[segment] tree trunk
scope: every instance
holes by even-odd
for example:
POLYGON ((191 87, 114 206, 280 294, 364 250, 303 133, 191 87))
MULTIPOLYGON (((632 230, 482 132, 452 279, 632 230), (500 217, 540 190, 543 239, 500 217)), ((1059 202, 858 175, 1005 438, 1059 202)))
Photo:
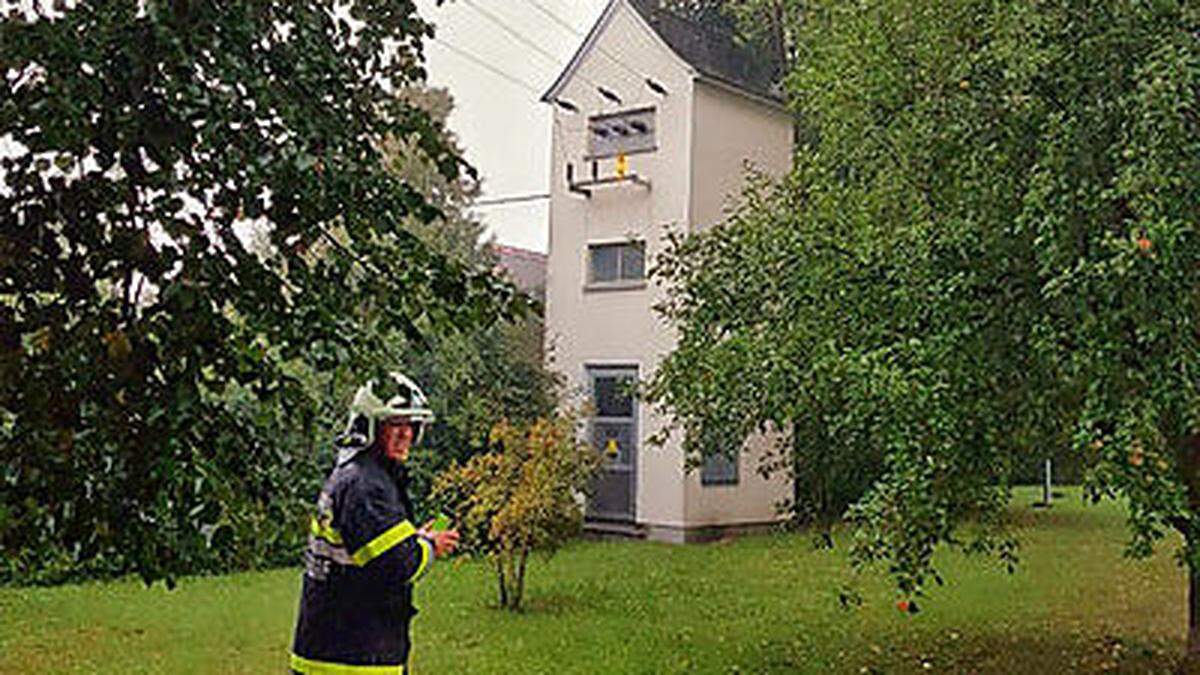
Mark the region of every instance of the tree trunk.
POLYGON ((792 515, 793 524, 797 526, 801 524, 801 516, 800 512, 804 490, 802 483, 802 470, 797 459, 800 455, 800 443, 793 428, 791 435, 792 451, 792 490, 793 494, 792 515))
POLYGON ((1182 675, 1200 675, 1200 572, 1189 561, 1188 566, 1188 642, 1187 651, 1183 653, 1183 658, 1177 671, 1182 675))
POLYGON ((528 549, 523 549, 520 554, 517 572, 516 587, 512 609, 515 610, 519 609, 523 595, 525 583, 526 562, 528 555, 528 549))
POLYGON ((1188 591, 1188 635, 1185 655, 1179 665, 1178 673, 1190 675, 1200 674, 1200 570, 1195 569, 1189 562, 1188 569, 1189 586, 1188 591))
POLYGON ((501 554, 496 554, 496 561, 497 574, 499 598, 499 606, 503 609, 508 607, 508 595, 506 587, 503 562, 503 558, 501 554))
MULTIPOLYGON (((1173 524, 1183 535, 1187 544, 1188 596, 1188 637, 1185 655, 1180 664, 1179 673, 1200 674, 1200 573, 1195 560, 1195 550, 1200 543, 1197 539, 1200 535, 1194 525, 1194 518, 1181 517, 1174 520, 1173 524)), ((1193 515, 1200 507, 1200 436, 1193 435, 1183 438, 1177 445, 1177 469, 1186 488, 1189 506, 1193 515)))

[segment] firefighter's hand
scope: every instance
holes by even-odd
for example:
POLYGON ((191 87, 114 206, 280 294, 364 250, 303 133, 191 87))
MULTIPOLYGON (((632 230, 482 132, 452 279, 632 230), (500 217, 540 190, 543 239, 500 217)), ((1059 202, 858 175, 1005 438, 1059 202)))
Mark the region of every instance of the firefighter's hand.
POLYGON ((457 548, 460 536, 458 531, 454 529, 449 530, 435 531, 431 529, 434 521, 429 521, 420 529, 419 533, 433 542, 435 551, 435 556, 440 558, 451 553, 457 548))

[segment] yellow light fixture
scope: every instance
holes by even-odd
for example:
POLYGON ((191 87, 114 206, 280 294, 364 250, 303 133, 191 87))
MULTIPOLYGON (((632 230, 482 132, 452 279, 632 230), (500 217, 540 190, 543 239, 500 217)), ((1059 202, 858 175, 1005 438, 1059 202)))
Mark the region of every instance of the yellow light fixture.
POLYGON ((615 167, 616 175, 619 178, 624 178, 627 176, 629 167, 627 157, 623 152, 617 155, 615 167))

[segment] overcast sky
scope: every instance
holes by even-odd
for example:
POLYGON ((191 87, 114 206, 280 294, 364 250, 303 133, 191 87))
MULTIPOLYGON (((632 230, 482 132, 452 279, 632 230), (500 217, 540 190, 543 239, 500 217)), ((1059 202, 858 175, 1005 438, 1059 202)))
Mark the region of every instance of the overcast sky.
MULTIPOLYGON (((551 122, 550 108, 537 100, 565 67, 608 0, 453 0, 439 7, 434 0, 416 0, 422 16, 435 22, 438 36, 425 47, 430 83, 448 89, 457 103, 449 122, 472 164, 481 172, 484 192, 481 199, 548 193, 551 122), (553 61, 513 36, 514 31, 558 58, 553 61), (555 21, 552 16, 575 28, 575 33, 555 21), (485 62, 504 76, 475 61, 485 62)), ((548 232, 547 200, 479 208, 477 214, 499 243, 546 252, 548 232)))
MULTIPOLYGON (((437 39, 427 42, 426 53, 430 84, 448 89, 457 103, 449 122, 469 160, 481 173, 485 199, 548 193, 551 122, 550 108, 538 99, 561 72, 606 4, 607 0, 453 0, 439 6, 435 0, 416 0, 421 15, 437 24, 437 39), (552 59, 522 42, 517 35, 556 58, 552 59)), ((480 207, 476 213, 499 243, 545 252, 547 248, 548 203, 545 199, 523 203, 480 207)), ((0 0, 0 7, 7 7, 13 0, 0 0)))

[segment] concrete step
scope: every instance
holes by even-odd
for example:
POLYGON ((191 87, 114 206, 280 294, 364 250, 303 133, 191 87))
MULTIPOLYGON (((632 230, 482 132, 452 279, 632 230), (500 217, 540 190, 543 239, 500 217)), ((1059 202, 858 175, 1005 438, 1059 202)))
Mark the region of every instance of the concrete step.
POLYGON ((584 524, 584 534, 600 538, 619 538, 623 539, 634 538, 645 538, 646 534, 644 527, 632 522, 588 519, 584 524))

